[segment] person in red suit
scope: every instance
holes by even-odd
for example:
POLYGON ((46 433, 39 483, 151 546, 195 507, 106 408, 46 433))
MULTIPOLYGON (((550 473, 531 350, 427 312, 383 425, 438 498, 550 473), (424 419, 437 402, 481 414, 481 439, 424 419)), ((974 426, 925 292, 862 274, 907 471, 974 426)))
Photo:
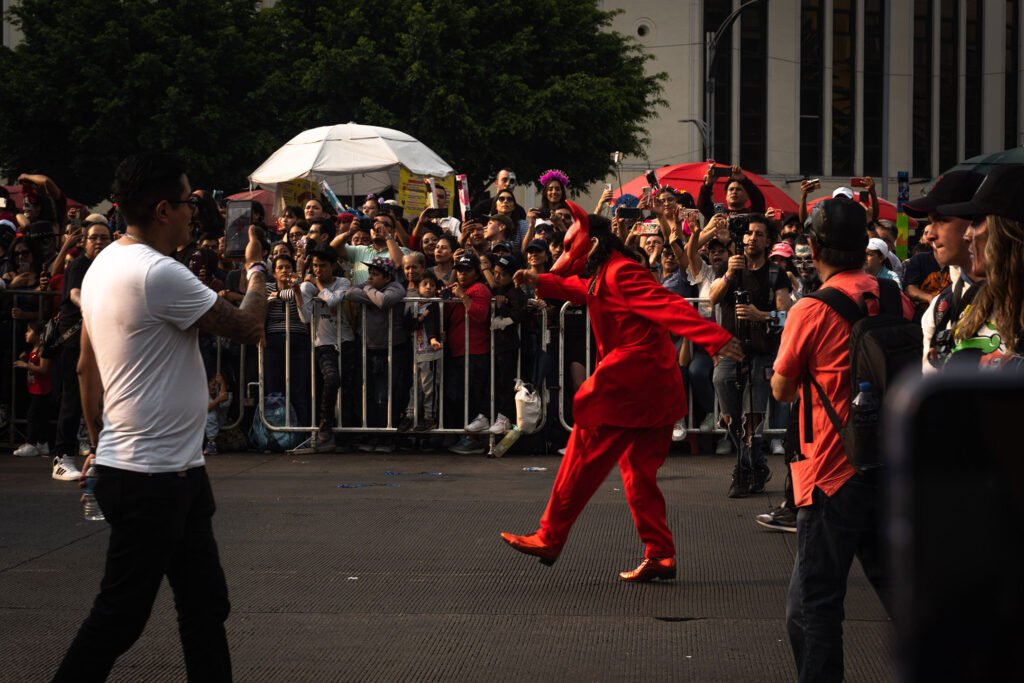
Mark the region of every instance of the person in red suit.
POLYGON ((673 424, 687 414, 687 403, 670 334, 681 335, 707 349, 710 355, 741 359, 740 343, 721 327, 704 319, 687 301, 657 283, 651 274, 611 232, 608 219, 586 214, 578 205, 568 202, 575 221, 566 235, 564 251, 550 273, 539 275, 522 269, 515 274, 516 283, 536 286, 540 297, 566 300, 588 307, 597 348, 597 368, 578 390, 574 400, 575 423, 538 531, 522 536, 502 532, 501 537, 516 550, 539 558, 548 567, 558 558, 575 520, 617 461, 620 467, 626 497, 645 550, 644 560, 636 569, 619 573, 620 580, 637 582, 676 578, 675 546, 666 522, 665 501, 655 479, 670 447, 673 424))

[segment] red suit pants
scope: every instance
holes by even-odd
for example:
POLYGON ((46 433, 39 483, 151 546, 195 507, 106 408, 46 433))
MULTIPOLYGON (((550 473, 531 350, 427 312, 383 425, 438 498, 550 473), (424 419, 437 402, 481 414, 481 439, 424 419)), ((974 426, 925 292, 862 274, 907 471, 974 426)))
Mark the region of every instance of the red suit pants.
POLYGON ((645 558, 664 558, 676 556, 673 538, 666 522, 665 500, 656 482, 657 471, 663 463, 671 444, 672 425, 646 428, 630 428, 611 426, 584 428, 577 425, 572 429, 564 457, 555 480, 548 505, 541 519, 539 533, 541 540, 548 544, 560 546, 564 544, 575 521, 599 486, 604 482, 614 465, 618 462, 628 503, 639 535, 645 546, 645 558))

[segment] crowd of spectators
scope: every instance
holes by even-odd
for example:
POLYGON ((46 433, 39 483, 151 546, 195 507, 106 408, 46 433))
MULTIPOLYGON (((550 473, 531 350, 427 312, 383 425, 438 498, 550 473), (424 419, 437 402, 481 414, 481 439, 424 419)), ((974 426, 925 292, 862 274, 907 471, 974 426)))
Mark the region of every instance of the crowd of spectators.
MULTIPOLYGON (((511 283, 517 269, 546 272, 561 253, 563 236, 573 220, 565 203, 572 186, 568 174, 553 168, 536 180, 541 199, 534 208, 518 204, 514 171, 500 169, 489 196, 479 198, 465 215, 443 187, 436 186, 435 206, 408 220, 394 199, 370 194, 355 208, 338 211, 318 195, 269 217, 255 201, 251 213, 268 253, 267 316, 261 368, 256 351, 202 335, 200 342, 210 384, 210 412, 205 451, 216 454, 223 426, 240 414, 243 429, 252 421, 253 401, 246 384, 262 374, 264 395, 287 396, 293 426, 307 427, 310 447, 391 451, 404 442, 423 448, 444 445, 459 453, 485 453, 488 433, 499 437, 515 424, 514 379, 550 389, 549 407, 561 400, 571 422, 571 395, 587 376, 586 320, 580 315, 560 316, 562 304, 511 283), (365 432, 338 432, 337 427, 365 428, 365 432), (564 358, 557 340, 565 337, 564 358)), ((768 381, 791 304, 821 286, 805 233, 807 197, 817 186, 804 182, 799 213, 788 214, 771 207, 738 166, 722 178, 710 169, 697 194, 656 185, 639 196, 602 194, 594 213, 610 213, 614 232, 648 263, 653 277, 678 295, 701 300, 696 307, 744 341, 746 361, 713 363, 705 351, 677 339, 678 365, 693 398, 691 423, 698 432, 719 434, 716 453, 737 458, 728 494, 738 498, 763 491, 771 475, 767 454, 796 454, 800 444, 781 435, 795 423, 795 411, 772 397, 768 381), (725 203, 712 203, 714 184, 723 183, 725 203)), ((43 175, 22 175, 23 204, 0 194, 0 336, 18 344, 0 375, 0 421, 27 418, 18 455, 54 455, 54 477, 75 479, 81 417, 76 373, 80 286, 91 261, 111 241, 122 237, 124 224, 114 207, 104 216, 70 203, 54 182, 43 175), (58 426, 52 439, 38 426, 55 419, 58 426)), ((897 257, 897 229, 880 218, 872 178, 861 178, 862 196, 843 186, 832 197, 864 204, 868 238, 863 267, 870 276, 896 281, 915 304, 925 343, 923 365, 929 372, 955 359, 992 367, 1020 349, 1022 252, 1016 208, 970 203, 985 177, 966 170, 945 175, 926 196, 903 205, 921 221, 920 238, 905 261, 897 257)), ((247 283, 226 251, 224 207, 209 190, 193 191, 194 240, 175 254, 207 286, 231 303, 241 302, 247 283)), ((531 449, 557 449, 564 436, 553 408, 544 435, 531 449)), ((779 528, 792 526, 792 501, 760 521, 779 528)), ((997 201, 1016 200, 1003 179, 997 201)), ((680 422, 673 438, 683 440, 688 429, 680 422)))

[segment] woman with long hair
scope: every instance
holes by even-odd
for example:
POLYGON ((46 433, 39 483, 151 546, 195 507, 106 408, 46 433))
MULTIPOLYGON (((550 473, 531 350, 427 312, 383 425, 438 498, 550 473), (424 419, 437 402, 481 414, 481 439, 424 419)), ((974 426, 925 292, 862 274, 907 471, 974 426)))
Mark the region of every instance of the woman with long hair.
POLYGON ((537 179, 541 188, 541 209, 550 212, 565 205, 567 198, 567 189, 570 184, 568 176, 562 171, 558 169, 549 169, 537 179))

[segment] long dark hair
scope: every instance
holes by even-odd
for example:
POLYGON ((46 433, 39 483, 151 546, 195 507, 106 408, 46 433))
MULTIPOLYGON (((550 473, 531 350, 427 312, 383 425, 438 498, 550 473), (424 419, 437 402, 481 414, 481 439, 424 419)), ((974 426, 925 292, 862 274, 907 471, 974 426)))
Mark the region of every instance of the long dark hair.
POLYGON ((645 257, 624 244, 611 230, 611 222, 607 217, 591 214, 588 216, 590 227, 590 237, 598 240, 597 245, 586 261, 582 275, 586 278, 593 277, 604 263, 612 256, 613 252, 619 252, 624 256, 641 264, 647 263, 645 257))

